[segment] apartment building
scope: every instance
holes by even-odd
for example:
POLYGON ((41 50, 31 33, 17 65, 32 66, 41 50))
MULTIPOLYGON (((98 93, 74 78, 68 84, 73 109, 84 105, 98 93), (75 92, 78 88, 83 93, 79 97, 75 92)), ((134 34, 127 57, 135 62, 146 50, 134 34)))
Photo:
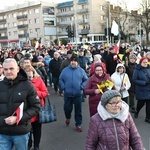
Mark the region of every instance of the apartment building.
MULTIPOLYGON (((4 10, 0 10, 0 47, 15 47, 17 46, 22 47, 30 45, 34 45, 36 40, 41 40, 41 43, 47 46, 49 46, 51 42, 57 39, 66 39, 73 43, 86 43, 84 42, 93 43, 99 43, 108 42, 105 33, 105 27, 111 27, 112 20, 115 19, 115 14, 119 15, 119 20, 120 24, 125 26, 123 30, 126 35, 128 35, 128 41, 133 40, 139 41, 140 39, 137 31, 140 29, 139 24, 135 20, 135 19, 131 13, 135 13, 135 11, 130 12, 125 12, 120 8, 112 6, 108 1, 104 0, 74 0, 56 4, 51 2, 45 2, 39 0, 27 2, 17 5, 5 8, 4 10), (68 39, 68 35, 66 29, 70 24, 73 31, 74 28, 74 37, 68 39)), ((145 31, 142 37, 142 41, 145 40, 145 31)))
POLYGON ((70 41, 73 42, 82 43, 89 42, 106 42, 106 38, 104 34, 104 31, 106 27, 106 9, 105 7, 107 3, 106 0, 74 0, 72 1, 65 2, 63 3, 59 3, 56 8, 57 30, 58 38, 60 39, 64 38, 68 38, 67 34, 66 27, 70 25, 74 28, 75 28, 75 37, 77 38, 70 38, 70 41))
POLYGON ((37 1, 38 2, 27 2, 23 4, 8 7, 4 10, 0 10, 0 47, 14 47, 18 46, 21 47, 25 46, 29 44, 34 44, 35 41, 40 39, 43 44, 48 45, 49 45, 51 40, 52 41, 57 38, 56 37, 56 25, 55 8, 56 4, 52 3, 41 2, 37 1))

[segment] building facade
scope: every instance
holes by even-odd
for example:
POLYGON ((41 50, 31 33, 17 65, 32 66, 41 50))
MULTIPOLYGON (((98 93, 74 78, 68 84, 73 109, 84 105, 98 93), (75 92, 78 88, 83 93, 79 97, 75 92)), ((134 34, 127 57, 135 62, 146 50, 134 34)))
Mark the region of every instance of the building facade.
POLYGON ((35 45, 35 41, 41 40, 41 44, 42 43, 49 45, 51 40, 52 41, 57 38, 56 37, 56 24, 55 9, 55 5, 54 3, 50 3, 40 2, 36 1, 38 2, 29 2, 11 7, 7 7, 5 10, 1 10, 0 13, 0 46, 3 47, 22 47, 30 45, 35 45))

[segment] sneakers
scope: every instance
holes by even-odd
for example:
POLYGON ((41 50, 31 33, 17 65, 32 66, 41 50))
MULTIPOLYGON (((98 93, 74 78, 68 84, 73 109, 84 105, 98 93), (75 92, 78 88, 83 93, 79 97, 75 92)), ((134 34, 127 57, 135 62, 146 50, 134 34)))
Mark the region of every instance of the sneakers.
POLYGON ((82 130, 81 126, 76 126, 76 131, 78 132, 82 132, 82 130))
POLYGON ((66 126, 69 126, 70 122, 70 120, 68 118, 65 123, 66 123, 66 126))
POLYGON ((58 95, 60 95, 62 97, 65 95, 63 93, 58 95))

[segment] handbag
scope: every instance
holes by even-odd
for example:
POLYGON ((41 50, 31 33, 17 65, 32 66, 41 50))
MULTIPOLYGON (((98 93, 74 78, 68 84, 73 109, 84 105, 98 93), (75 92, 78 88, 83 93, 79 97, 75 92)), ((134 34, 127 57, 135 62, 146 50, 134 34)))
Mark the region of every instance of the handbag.
POLYGON ((45 106, 41 106, 39 112, 39 123, 41 123, 41 124, 53 122, 57 120, 56 116, 56 112, 55 105, 53 105, 50 103, 50 99, 48 94, 45 98, 45 106), (47 100, 47 105, 46 103, 47 100))

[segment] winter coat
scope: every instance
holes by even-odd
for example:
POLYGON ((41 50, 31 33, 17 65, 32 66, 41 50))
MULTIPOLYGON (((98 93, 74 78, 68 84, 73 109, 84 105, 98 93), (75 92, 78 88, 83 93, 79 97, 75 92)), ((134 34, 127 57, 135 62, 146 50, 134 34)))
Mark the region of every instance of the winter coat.
POLYGON ((135 67, 137 64, 135 63, 130 63, 130 61, 127 67, 126 65, 126 72, 128 75, 131 85, 130 89, 128 90, 131 92, 135 92, 135 84, 132 79, 133 78, 133 74, 135 67))
MULTIPOLYGON (((48 91, 47 88, 44 83, 42 79, 40 78, 42 77, 35 77, 37 78, 33 78, 31 81, 31 82, 34 86, 36 89, 38 95, 40 99, 40 103, 42 107, 43 106, 45 105, 45 101, 44 98, 48 95, 48 91)), ((32 118, 31 121, 32 122, 36 121, 37 119, 38 121, 38 117, 36 116, 32 118)))
POLYGON ((116 90, 120 92, 122 96, 122 98, 125 98, 129 96, 129 95, 128 91, 131 86, 131 84, 128 76, 125 72, 121 74, 118 72, 117 71, 118 67, 122 66, 123 68, 124 66, 124 70, 125 69, 124 65, 120 63, 118 64, 117 64, 115 72, 111 75, 111 78, 115 85, 116 90), (120 89, 122 86, 126 89, 122 91, 120 91, 120 89))
POLYGON ((52 76, 57 78, 58 76, 59 78, 60 72, 61 74, 60 68, 62 61, 63 60, 59 57, 57 61, 54 57, 50 62, 49 67, 49 69, 52 74, 52 76))
POLYGON ((71 59, 66 58, 68 59, 63 60, 61 65, 60 70, 61 71, 66 67, 70 65, 71 59))
POLYGON ((148 65, 149 66, 145 68, 143 67, 139 64, 138 65, 137 64, 133 73, 133 81, 135 84, 135 91, 136 99, 139 100, 150 100, 150 66, 148 65))
POLYGON ((87 57, 83 56, 79 56, 78 59, 79 64, 81 68, 83 68, 86 72, 87 70, 87 65, 91 64, 90 63, 89 59, 87 57))
POLYGON ((77 66, 76 68, 72 68, 70 64, 69 66, 63 69, 61 74, 60 75, 59 79, 59 83, 62 89, 63 91, 64 89, 64 96, 69 97, 74 97, 81 96, 81 95, 83 92, 83 90, 85 86, 86 82, 88 78, 85 72, 81 67, 77 66))
MULTIPOLYGON (((84 91, 85 94, 88 95, 89 95, 89 106, 90 116, 92 116, 97 113, 97 107, 102 95, 102 93, 96 94, 95 93, 95 89, 98 89, 97 84, 101 84, 103 82, 107 80, 110 80, 111 82, 111 79, 109 75, 105 73, 100 77, 95 74, 88 79, 85 86, 84 91)), ((104 89, 103 92, 104 92, 108 89, 104 89)))
POLYGON ((88 130, 86 144, 86 150, 130 150, 131 147, 132 149, 133 150, 144 150, 143 144, 141 140, 141 138, 136 127, 132 118, 129 112, 129 107, 126 103, 122 101, 122 107, 120 112, 118 116, 114 118, 112 118, 112 117, 106 109, 99 103, 98 108, 98 113, 91 117, 88 130))
POLYGON ((119 56, 113 53, 109 53, 106 57, 106 61, 105 59, 106 63, 107 74, 108 73, 111 75, 114 73, 119 59, 119 56))
POLYGON ((4 78, 4 80, 0 82, 0 126, 0 134, 10 135, 21 135, 30 132, 31 127, 30 125, 30 121, 29 121, 33 116, 37 115, 40 107, 40 101, 36 91, 34 87, 30 81, 28 81, 26 73, 21 69, 17 77, 13 80, 11 80, 11 81, 6 78, 4 78), (9 125, 5 123, 4 119, 12 115, 21 104, 23 102, 24 102, 23 115, 18 125, 14 124, 15 125, 9 125))

